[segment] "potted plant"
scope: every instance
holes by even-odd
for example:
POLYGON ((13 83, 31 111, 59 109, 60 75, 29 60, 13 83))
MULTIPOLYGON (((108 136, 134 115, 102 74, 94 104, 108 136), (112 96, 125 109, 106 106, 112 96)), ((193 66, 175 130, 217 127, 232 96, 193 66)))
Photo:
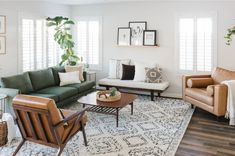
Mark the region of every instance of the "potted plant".
POLYGON ((67 65, 71 66, 75 66, 79 60, 79 58, 75 53, 73 49, 75 44, 72 37, 71 30, 71 25, 74 25, 74 22, 70 19, 66 17, 58 16, 57 16, 53 18, 48 17, 46 20, 47 20, 47 26, 50 27, 54 27, 55 32, 54 36, 54 40, 60 45, 60 47, 64 52, 62 56, 61 57, 62 61, 61 59, 60 65, 66 64, 67 65))
POLYGON ((227 35, 224 37, 227 39, 227 43, 225 44, 230 45, 231 42, 235 35, 235 26, 233 27, 228 29, 227 35))

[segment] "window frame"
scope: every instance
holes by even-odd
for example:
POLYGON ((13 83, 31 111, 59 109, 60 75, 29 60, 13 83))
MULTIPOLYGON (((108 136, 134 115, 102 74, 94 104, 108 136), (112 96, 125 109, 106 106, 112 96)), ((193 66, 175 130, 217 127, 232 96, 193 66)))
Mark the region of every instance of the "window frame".
POLYGON ((79 16, 77 17, 73 17, 73 19, 75 23, 75 25, 72 30, 74 32, 72 32, 74 37, 75 45, 75 50, 78 55, 79 55, 78 48, 78 43, 77 45, 78 38, 77 33, 78 33, 77 29, 77 25, 78 21, 85 21, 94 20, 99 21, 99 64, 97 65, 90 65, 89 63, 89 69, 97 71, 101 71, 103 67, 103 39, 102 35, 103 37, 102 29, 103 29, 102 25, 103 25, 102 21, 102 17, 100 16, 79 16))
POLYGON ((175 52, 176 58, 175 56, 176 67, 177 69, 176 70, 179 75, 188 74, 210 74, 213 69, 213 68, 217 66, 217 33, 218 35, 217 28, 218 25, 217 20, 217 13, 215 12, 197 12, 193 13, 177 13, 175 16, 175 52), (197 24, 196 20, 199 18, 211 18, 212 20, 212 55, 211 61, 212 61, 211 67, 211 71, 197 71, 197 43, 197 24), (180 69, 180 62, 179 37, 180 33, 179 32, 179 24, 181 18, 193 18, 194 22, 194 41, 193 39, 194 44, 193 49, 194 49, 193 56, 193 70, 184 70, 180 69))

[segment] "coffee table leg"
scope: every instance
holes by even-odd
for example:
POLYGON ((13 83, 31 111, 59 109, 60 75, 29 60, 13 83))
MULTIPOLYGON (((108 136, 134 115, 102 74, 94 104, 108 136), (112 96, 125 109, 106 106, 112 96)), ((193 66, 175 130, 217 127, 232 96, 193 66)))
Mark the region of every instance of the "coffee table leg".
POLYGON ((133 103, 134 102, 130 103, 131 107, 131 115, 133 115, 133 103))
POLYGON ((83 104, 83 108, 85 108, 85 104, 83 104))
POLYGON ((116 127, 118 127, 119 117, 119 108, 116 108, 116 127))

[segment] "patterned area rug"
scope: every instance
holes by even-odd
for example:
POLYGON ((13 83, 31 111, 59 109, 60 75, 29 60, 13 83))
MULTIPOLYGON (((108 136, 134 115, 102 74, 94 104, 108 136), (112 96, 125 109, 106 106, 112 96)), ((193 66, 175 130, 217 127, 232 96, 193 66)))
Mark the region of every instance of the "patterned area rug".
MULTIPOLYGON (((88 140, 88 147, 84 146, 82 134, 78 133, 66 146, 62 154, 64 156, 94 156, 92 155, 105 156, 173 156, 175 153, 187 127, 193 113, 194 109, 191 109, 189 104, 177 99, 159 98, 153 102, 149 100, 149 97, 144 96, 140 96, 134 103, 134 115, 131 115, 129 106, 128 106, 120 111, 119 126, 118 128, 116 127, 115 116, 99 114, 90 112, 88 113, 89 121, 86 127, 86 131, 88 140)), ((54 156, 58 150, 52 148, 28 142, 26 142, 17 155, 28 156, 54 156)), ((14 141, 9 145, 0 148, 0 156, 7 156, 12 154, 18 144, 20 139, 14 141)), ((78 104, 73 104, 68 108, 71 109, 77 110, 82 107, 78 104)))

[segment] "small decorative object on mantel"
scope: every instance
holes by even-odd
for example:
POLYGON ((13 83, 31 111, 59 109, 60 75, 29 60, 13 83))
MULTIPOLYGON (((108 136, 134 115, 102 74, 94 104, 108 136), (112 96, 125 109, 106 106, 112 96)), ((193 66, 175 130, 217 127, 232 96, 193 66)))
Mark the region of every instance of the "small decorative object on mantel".
POLYGON ((226 34, 225 39, 227 39, 227 43, 225 44, 229 45, 230 45, 230 44, 232 40, 235 36, 235 26, 233 27, 228 29, 227 36, 226 34))
POLYGON ((6 32, 6 16, 0 15, 0 34, 5 34, 6 32))
POLYGON ((144 30, 144 38, 143 45, 146 46, 156 46, 156 33, 157 35, 156 30, 144 30))
POLYGON ((131 43, 131 28, 125 27, 119 27, 118 29, 118 33, 117 44, 120 46, 129 46, 131 43))
POLYGON ((6 37, 4 36, 0 36, 0 54, 6 54, 6 37))
POLYGON ((147 28, 147 22, 145 21, 132 21, 134 22, 129 22, 129 26, 131 29, 131 45, 135 45, 139 46, 143 45, 143 38, 144 30, 148 29, 147 28))
POLYGON ((98 101, 107 102, 112 102, 119 101, 121 98, 121 94, 118 90, 117 92, 117 89, 113 87, 111 90, 101 91, 97 92, 97 93, 96 97, 98 101))

